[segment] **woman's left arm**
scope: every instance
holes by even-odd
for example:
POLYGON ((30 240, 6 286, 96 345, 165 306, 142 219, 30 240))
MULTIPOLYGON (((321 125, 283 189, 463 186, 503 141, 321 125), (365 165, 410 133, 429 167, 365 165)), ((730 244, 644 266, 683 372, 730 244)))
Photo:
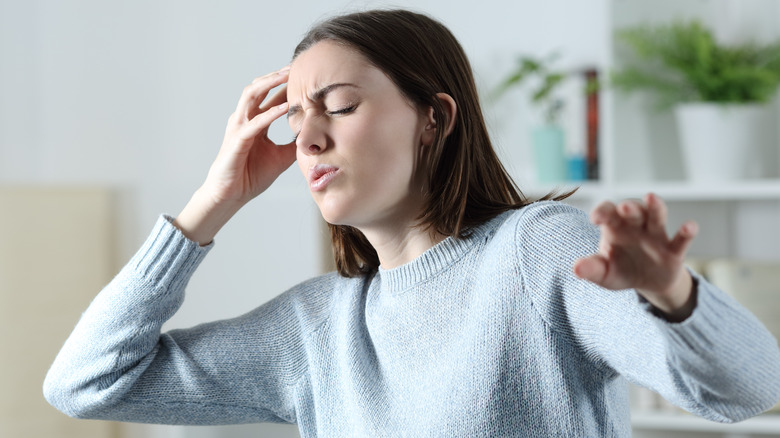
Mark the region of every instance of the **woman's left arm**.
POLYGON ((634 289, 651 312, 659 318, 657 326, 665 340, 667 359, 678 386, 686 387, 684 392, 695 395, 706 405, 723 415, 722 421, 735 421, 767 409, 780 399, 780 353, 777 342, 751 314, 705 280, 691 273, 684 265, 685 254, 699 227, 693 222, 685 222, 671 239, 666 234, 666 207, 662 200, 653 194, 648 194, 643 201, 625 201, 616 205, 606 202, 595 207, 590 220, 601 228, 598 253, 575 260, 573 268, 575 275, 610 290, 634 289), (742 414, 726 414, 735 408, 742 414))

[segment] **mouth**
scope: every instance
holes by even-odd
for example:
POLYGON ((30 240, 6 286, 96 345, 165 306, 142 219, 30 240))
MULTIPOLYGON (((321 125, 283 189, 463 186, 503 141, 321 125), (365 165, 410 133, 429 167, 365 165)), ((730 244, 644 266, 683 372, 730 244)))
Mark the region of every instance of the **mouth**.
POLYGON ((335 166, 327 164, 317 164, 309 169, 308 177, 309 185, 312 192, 324 190, 327 186, 339 172, 339 168, 335 166))

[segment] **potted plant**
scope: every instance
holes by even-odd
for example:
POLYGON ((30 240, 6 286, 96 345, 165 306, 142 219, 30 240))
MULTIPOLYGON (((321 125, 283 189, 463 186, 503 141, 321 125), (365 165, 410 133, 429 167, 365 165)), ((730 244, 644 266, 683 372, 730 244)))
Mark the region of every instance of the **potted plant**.
MULTIPOLYGON (((537 58, 530 56, 520 56, 517 61, 517 65, 500 84, 494 93, 496 97, 503 95, 508 90, 515 87, 525 87, 530 93, 531 103, 542 111, 543 123, 533 128, 531 134, 533 154, 537 170, 537 180, 544 183, 571 180, 579 181, 590 177, 589 172, 593 172, 593 178, 596 174, 595 161, 591 164, 592 170, 585 161, 585 150, 567 156, 566 145, 566 134, 561 122, 561 116, 565 107, 575 104, 566 100, 576 96, 582 98, 595 93, 599 87, 594 69, 586 72, 555 69, 551 66, 558 58, 558 54, 554 53, 544 58, 537 58), (568 82, 569 78, 584 78, 583 82, 568 82), (582 84, 576 89, 571 87, 582 84)), ((580 144, 578 148, 585 148, 587 144, 580 144)), ((585 124, 584 115, 581 123, 585 124)), ((595 137, 592 144, 595 148, 595 137)), ((596 136, 595 125, 593 135, 596 136)))
POLYGON ((678 22, 657 26, 642 25, 617 31, 618 56, 623 67, 612 74, 612 86, 627 92, 642 90, 652 92, 659 110, 674 109, 684 159, 689 178, 696 181, 706 181, 743 178, 761 175, 760 150, 756 150, 768 135, 767 130, 768 120, 767 103, 772 100, 780 84, 780 42, 762 45, 755 43, 728 45, 718 43, 710 30, 698 21, 678 22))
POLYGON ((543 124, 533 128, 531 133, 533 153, 537 171, 537 179, 542 183, 559 182, 569 179, 585 179, 584 158, 574 161, 575 167, 567 160, 565 142, 565 133, 560 120, 565 103, 559 92, 566 80, 573 73, 552 68, 552 64, 558 59, 557 53, 543 58, 524 56, 519 57, 516 68, 511 71, 494 92, 495 97, 503 96, 510 88, 526 86, 530 92, 530 100, 536 107, 541 108, 543 116, 543 124))

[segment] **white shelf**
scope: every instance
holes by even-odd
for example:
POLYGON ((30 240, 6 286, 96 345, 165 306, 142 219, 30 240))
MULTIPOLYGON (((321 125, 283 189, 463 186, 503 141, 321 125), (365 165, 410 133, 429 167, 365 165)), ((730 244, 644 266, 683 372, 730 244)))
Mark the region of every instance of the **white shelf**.
POLYGON ((766 180, 706 183, 670 182, 636 183, 617 184, 610 190, 618 197, 638 197, 650 191, 669 201, 729 201, 752 200, 780 200, 780 180, 766 180))
POLYGON ((575 199, 586 200, 600 200, 608 191, 603 184, 594 182, 567 181, 555 184, 542 184, 520 185, 521 191, 528 197, 534 199, 541 197, 553 191, 559 193, 563 193, 578 188, 577 192, 573 195, 575 199))
POLYGON ((709 432, 724 434, 742 434, 775 436, 780 437, 780 414, 766 414, 749 419, 742 422, 731 424, 724 424, 710 421, 687 414, 661 413, 632 413, 631 423, 634 429, 662 431, 676 431, 709 432))
POLYGON ((653 192, 668 202, 693 201, 780 201, 780 180, 774 179, 763 180, 707 183, 671 182, 635 182, 606 184, 590 182, 565 182, 555 185, 542 185, 526 188, 522 191, 527 195, 533 197, 539 197, 556 188, 560 193, 580 186, 572 199, 585 201, 618 200, 630 198, 642 198, 647 192, 653 192))

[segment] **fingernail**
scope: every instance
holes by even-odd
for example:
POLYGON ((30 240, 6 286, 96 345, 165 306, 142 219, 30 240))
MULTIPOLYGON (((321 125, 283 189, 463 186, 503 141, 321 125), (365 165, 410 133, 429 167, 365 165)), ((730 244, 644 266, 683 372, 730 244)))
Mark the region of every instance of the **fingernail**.
POLYGON ((286 102, 277 106, 278 110, 281 111, 287 110, 288 104, 288 102, 286 102))
POLYGON ((281 74, 286 72, 290 70, 291 66, 289 64, 278 71, 279 74, 281 74))

